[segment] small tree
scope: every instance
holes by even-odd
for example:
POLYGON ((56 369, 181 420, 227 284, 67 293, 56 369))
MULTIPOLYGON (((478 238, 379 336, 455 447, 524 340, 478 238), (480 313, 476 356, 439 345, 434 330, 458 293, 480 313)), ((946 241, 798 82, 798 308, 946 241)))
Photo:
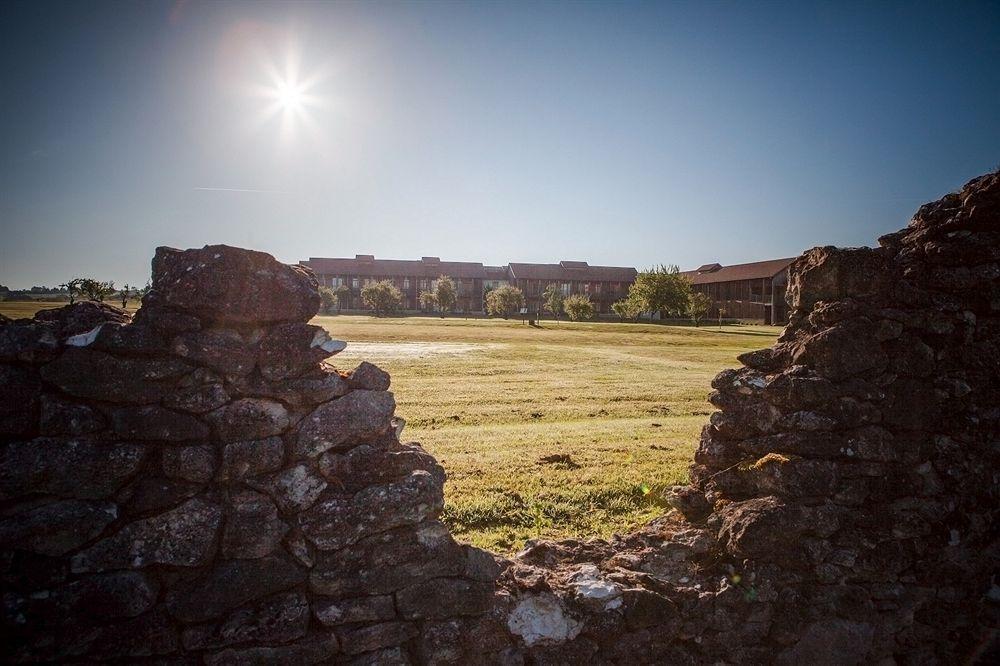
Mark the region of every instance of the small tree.
POLYGON ((671 314, 682 314, 686 309, 690 287, 690 282, 680 274, 677 266, 660 265, 639 273, 634 283, 630 286, 628 298, 639 304, 641 311, 650 313, 663 312, 671 314))
POLYGON ((622 321, 631 320, 635 320, 641 312, 641 306, 633 299, 625 298, 615 302, 611 306, 613 311, 619 316, 622 321))
POLYGON ((706 294, 699 292, 692 292, 689 296, 686 312, 691 318, 696 327, 700 325, 701 319, 707 314, 712 302, 710 297, 706 294))
POLYGON ((564 307, 564 297, 560 288, 555 284, 549 284, 543 292, 543 305, 557 320, 564 307))
POLYGON ((720 307, 717 311, 718 317, 718 324, 721 331, 723 319, 727 313, 725 309, 720 307))
POLYGON ((434 294, 436 298, 438 306, 442 315, 446 312, 452 311, 457 301, 457 290, 454 282, 449 276, 441 275, 437 280, 436 288, 434 294))
POLYGON ((83 280, 80 278, 75 278, 60 286, 65 287, 68 293, 70 305, 74 304, 77 296, 80 292, 83 280))
POLYGON ((433 311, 438 304, 438 297, 434 292, 428 291, 423 291, 418 295, 419 302, 422 310, 427 311, 433 311))
POLYGON ((134 288, 127 283, 125 283, 119 293, 122 303, 122 309, 125 309, 127 307, 127 303, 133 289, 134 288))
POLYGON ((374 310, 376 317, 397 310, 402 303, 402 294, 398 288, 389 280, 384 280, 367 284, 361 291, 361 296, 364 303, 374 310))
POLYGON ((326 286, 319 286, 319 292, 321 299, 321 305, 320 309, 323 314, 331 314, 335 308, 339 308, 339 296, 335 290, 326 286))
POLYGON ((588 296, 580 294, 574 294, 565 298, 563 304, 564 310, 571 321, 580 321, 592 318, 594 314, 594 307, 588 296))
POLYGON ((510 315, 522 307, 524 302, 523 292, 519 289, 510 285, 502 285, 490 291, 486 297, 486 307, 488 314, 495 316, 501 316, 505 319, 508 319, 510 315))
POLYGON ((347 285, 342 284, 333 290, 337 297, 337 311, 339 312, 348 301, 351 290, 347 285))
POLYGON ((80 279, 79 286, 80 292, 89 299, 94 301, 103 302, 105 298, 112 296, 116 290, 113 281, 104 282, 89 278, 80 279))

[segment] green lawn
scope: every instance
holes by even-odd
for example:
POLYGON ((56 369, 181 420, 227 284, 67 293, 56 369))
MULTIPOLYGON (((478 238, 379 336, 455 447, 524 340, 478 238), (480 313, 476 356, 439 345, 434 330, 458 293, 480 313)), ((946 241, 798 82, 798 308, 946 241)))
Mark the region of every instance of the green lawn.
MULTIPOLYGON (((699 432, 711 408, 706 399, 711 378, 720 370, 735 365, 738 353, 771 345, 779 331, 776 327, 729 326, 700 328, 641 324, 544 322, 535 329, 516 321, 340 316, 315 318, 336 337, 354 343, 331 361, 346 370, 364 358, 391 372, 398 414, 408 421, 403 439, 420 441, 439 460, 448 473, 445 520, 461 539, 505 553, 519 548, 526 539, 538 536, 605 536, 637 526, 659 513, 658 490, 684 481, 699 432)), ((31 316, 23 303, 0 303, 0 311, 9 316, 31 316)))
POLYGON ((780 330, 775 327, 728 326, 723 329, 612 323, 543 323, 539 329, 508 321, 419 318, 388 319, 344 316, 315 319, 336 337, 358 343, 331 360, 345 370, 364 358, 391 372, 398 414, 408 421, 404 438, 420 441, 447 469, 446 521, 462 539, 500 551, 517 550, 528 537, 605 535, 635 527, 659 513, 658 490, 685 481, 699 432, 711 409, 706 400, 714 374, 735 364, 738 353, 771 345, 780 330))

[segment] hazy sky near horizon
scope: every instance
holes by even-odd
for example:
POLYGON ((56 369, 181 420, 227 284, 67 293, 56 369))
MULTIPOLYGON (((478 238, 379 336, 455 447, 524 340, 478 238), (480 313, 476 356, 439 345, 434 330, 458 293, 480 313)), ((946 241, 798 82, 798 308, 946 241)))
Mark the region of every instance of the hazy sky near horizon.
POLYGON ((0 127, 0 282, 14 289, 90 276, 142 285, 155 247, 223 243, 268 251, 283 261, 361 253, 401 259, 435 255, 447 260, 552 262, 567 259, 614 265, 736 263, 798 254, 813 245, 864 245, 904 225, 917 207, 1000 165, 1000 2, 907 3, 793 2, 528 3, 472 2, 259 3, 255 2, 6 2, 0 9, 3 106, 0 127))

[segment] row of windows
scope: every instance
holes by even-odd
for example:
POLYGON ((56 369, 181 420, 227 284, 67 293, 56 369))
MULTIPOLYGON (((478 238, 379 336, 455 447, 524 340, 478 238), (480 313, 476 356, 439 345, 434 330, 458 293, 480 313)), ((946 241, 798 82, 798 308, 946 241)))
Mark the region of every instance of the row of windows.
MULTIPOLYGON (((415 282, 419 291, 436 291, 438 279, 421 278, 411 281, 410 277, 398 278, 380 278, 372 277, 360 278, 356 277, 348 278, 341 276, 320 276, 320 282, 334 289, 346 285, 355 290, 360 289, 370 284, 383 279, 388 279, 405 291, 409 291, 415 282)), ((474 280, 455 279, 454 281, 459 297, 474 292, 474 280)))

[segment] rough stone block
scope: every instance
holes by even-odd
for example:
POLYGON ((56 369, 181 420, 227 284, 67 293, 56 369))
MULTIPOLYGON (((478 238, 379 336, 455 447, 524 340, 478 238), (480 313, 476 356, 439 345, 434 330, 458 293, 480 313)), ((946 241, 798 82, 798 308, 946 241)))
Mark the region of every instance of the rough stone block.
POLYGON ((158 564, 177 566, 200 566, 206 564, 214 552, 216 535, 221 522, 222 512, 218 506, 196 498, 188 501, 175 509, 159 515, 130 523, 114 534, 73 557, 71 566, 75 572, 99 571, 128 567, 137 568, 158 564))
POLYGON ((220 617, 228 611, 253 600, 260 599, 295 586, 305 580, 303 571, 286 559, 274 555, 258 559, 225 561, 217 564, 203 577, 181 584, 169 592, 166 599, 167 607, 173 616, 185 622, 200 622, 220 617))
POLYGON ((9 498, 22 496, 30 493, 47 494, 84 499, 99 499, 111 495, 139 470, 145 455, 145 448, 138 444, 117 444, 85 439, 64 440, 51 438, 41 438, 30 441, 0 444, 0 497, 9 498))
POLYGON ((245 440, 262 439, 283 433, 289 427, 289 418, 287 410, 280 402, 257 398, 244 398, 233 402, 228 405, 208 414, 208 418, 212 423, 217 436, 221 441, 230 442, 245 440))
POLYGON ((248 478, 276 470, 281 466, 284 458, 284 445, 280 437, 275 436, 262 439, 231 442, 226 444, 223 450, 222 461, 218 475, 219 480, 227 480, 236 481, 248 478))
POLYGON ((247 323, 262 324, 284 322, 305 322, 317 313, 320 301, 316 279, 309 270, 300 266, 280 264, 269 254, 220 245, 183 251, 164 247, 157 248, 153 263, 152 289, 158 302, 175 310, 194 315, 203 320, 224 323, 247 323))
POLYGON ((315 456, 331 449, 340 449, 359 444, 388 430, 395 407, 395 402, 392 394, 384 392, 357 390, 333 401, 320 405, 299 423, 295 453, 299 456, 315 456))
POLYGON ((271 554, 279 546, 282 539, 289 529, 288 525, 280 519, 277 509, 268 497, 254 491, 246 490, 234 494, 230 499, 231 507, 223 534, 222 545, 222 554, 228 558, 259 558, 271 554))
POLYGON ((303 533, 319 550, 337 550, 354 543, 368 534, 376 533, 407 525, 415 525, 425 520, 436 518, 444 506, 441 486, 428 472, 417 470, 400 482, 367 488, 352 497, 332 497, 322 501, 300 515, 299 522, 303 533))

